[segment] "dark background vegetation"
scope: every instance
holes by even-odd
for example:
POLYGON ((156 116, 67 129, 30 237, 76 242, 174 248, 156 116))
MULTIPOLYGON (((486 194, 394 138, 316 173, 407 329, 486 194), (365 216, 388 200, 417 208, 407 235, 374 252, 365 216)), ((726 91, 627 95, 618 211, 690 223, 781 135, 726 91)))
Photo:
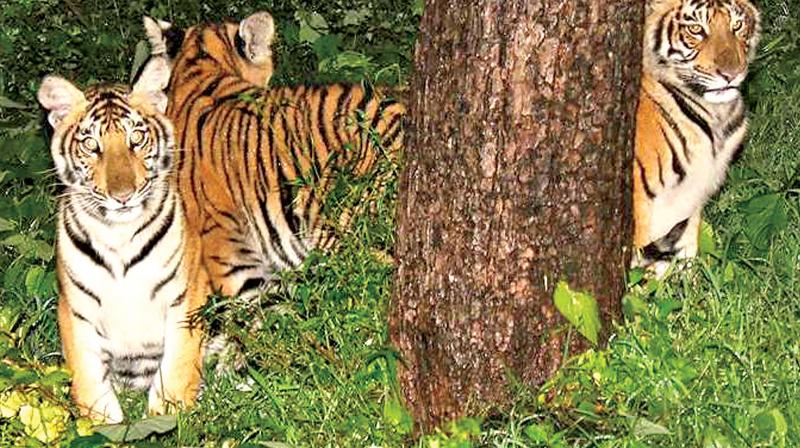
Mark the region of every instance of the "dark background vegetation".
MULTIPOLYGON (((764 36, 746 91, 752 113, 751 143, 731 171, 728 182, 707 210, 702 254, 695 265, 660 282, 642 280, 635 272, 624 305, 626 320, 617 325, 610 345, 575 359, 541 391, 520 390, 518 402, 503 415, 461 421, 421 440, 420 445, 465 446, 800 446, 800 271, 799 191, 800 133, 800 7, 792 0, 757 1, 764 14, 764 36)), ((271 11, 278 24, 275 85, 367 79, 380 83, 406 84, 422 0, 167 1, 3 0, 0 4, 0 359, 0 446, 36 445, 47 439, 68 446, 100 446, 103 437, 80 438, 87 426, 73 417, 64 388, 69 378, 50 367, 61 363, 54 314, 55 297, 53 252, 55 187, 43 118, 34 94, 43 75, 57 73, 83 86, 100 80, 127 82, 142 33, 141 15, 149 14, 180 26, 227 17, 240 19, 257 10, 271 11), (43 435, 36 414, 48 423, 43 435)), ((388 346, 385 320, 393 265, 386 255, 393 245, 393 186, 377 199, 376 216, 360 220, 336 254, 317 256, 300 271, 287 273, 278 290, 256 308, 230 306, 225 322, 244 322, 258 312, 266 326, 257 335, 238 330, 249 357, 245 370, 226 379, 211 376, 198 408, 177 418, 177 426, 163 435, 143 436, 140 446, 211 445, 231 440, 256 446, 399 446, 409 442, 410 421, 398 400, 395 351, 388 346)), ((143 398, 134 394, 123 403, 133 420, 144 414, 143 398)), ((344 194, 356 188, 342 181, 344 194)))

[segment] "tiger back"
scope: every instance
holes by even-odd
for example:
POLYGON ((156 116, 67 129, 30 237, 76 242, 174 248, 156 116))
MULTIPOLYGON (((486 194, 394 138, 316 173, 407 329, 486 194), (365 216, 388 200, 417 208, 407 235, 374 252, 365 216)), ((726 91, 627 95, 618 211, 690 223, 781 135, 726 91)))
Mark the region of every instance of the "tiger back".
MULTIPOLYGON (((239 295, 255 291, 273 278, 278 270, 299 265, 311 249, 329 247, 336 241, 324 205, 333 177, 342 172, 358 177, 372 174, 378 159, 385 156, 394 157, 402 142, 405 107, 387 96, 383 89, 359 85, 333 85, 266 88, 273 66, 262 64, 274 36, 274 26, 269 13, 260 12, 237 23, 209 24, 192 27, 185 33, 180 49, 174 57, 167 115, 175 122, 178 145, 184 150, 178 162, 180 189, 190 221, 202 238, 204 266, 209 271, 213 289, 228 295, 239 295)), ((163 38, 149 30, 150 41, 157 43, 163 38)))
POLYGON ((759 13, 748 0, 650 0, 647 5, 643 50, 643 72, 638 106, 633 173, 634 183, 634 245, 637 249, 633 262, 633 266, 649 266, 662 274, 673 257, 694 257, 697 252, 702 208, 712 194, 720 188, 731 160, 743 147, 747 127, 746 108, 739 89, 747 74, 748 64, 754 55, 759 35, 759 13))
POLYGON ((174 177, 174 132, 170 121, 162 114, 167 101, 163 93, 170 72, 165 60, 152 59, 132 89, 122 85, 101 84, 82 91, 64 79, 50 75, 43 80, 37 96, 47 111, 54 130, 50 149, 64 191, 58 201, 56 260, 59 291, 58 314, 59 329, 66 363, 73 376, 71 393, 82 414, 107 422, 121 422, 124 416, 115 392, 120 386, 149 390, 149 410, 156 415, 167 411, 170 404, 192 404, 200 384, 200 331, 188 328, 189 312, 206 299, 188 280, 195 277, 199 247, 185 238, 184 214, 174 177))

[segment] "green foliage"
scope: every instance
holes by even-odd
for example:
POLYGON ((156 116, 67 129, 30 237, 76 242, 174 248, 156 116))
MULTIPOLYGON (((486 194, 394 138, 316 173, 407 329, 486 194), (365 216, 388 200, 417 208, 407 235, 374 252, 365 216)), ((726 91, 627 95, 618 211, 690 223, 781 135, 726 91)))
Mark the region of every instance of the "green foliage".
MULTIPOLYGON (((649 280, 640 270, 629 273, 629 291, 623 302, 625 321, 614 326, 610 343, 569 360, 561 371, 538 391, 521 387, 512 406, 484 419, 465 419, 423 436, 418 446, 647 447, 783 447, 800 446, 800 364, 800 326, 796 325, 800 310, 800 191, 798 150, 800 143, 800 19, 790 1, 762 0, 765 35, 746 90, 751 113, 750 142, 722 190, 709 206, 701 230, 700 258, 662 281, 649 280)), ((46 446, 100 447, 126 436, 92 428, 90 422, 77 418, 68 398, 66 373, 56 367, 61 361, 55 320, 54 227, 56 183, 47 146, 47 131, 33 96, 42 76, 54 71, 83 85, 101 80, 128 82, 142 35, 141 14, 168 19, 180 27, 225 16, 239 18, 264 9, 275 15, 278 33, 275 84, 366 80, 381 83, 404 83, 410 70, 411 51, 424 1, 338 0, 247 1, 243 0, 102 2, 95 0, 7 0, 0 13, 0 359, 0 446, 46 446)), ((386 317, 391 285, 395 183, 378 188, 343 177, 337 180, 331 199, 336 216, 366 196, 375 204, 355 219, 353 232, 340 235, 343 244, 335 254, 316 254, 299 270, 283 273, 273 290, 256 305, 216 297, 203 317, 232 333, 247 353, 245 370, 223 377, 208 369, 203 396, 196 408, 157 428, 149 420, 135 421, 147 407, 142 393, 123 396, 122 404, 137 431, 121 427, 136 446, 409 446, 414 423, 401 402, 396 376, 400 359, 389 343, 386 317), (259 331, 249 325, 256 317, 263 324, 259 331)), ((589 299, 562 287, 562 311, 591 340, 593 316, 589 299)), ((380 178, 396 178, 395 164, 386 162, 380 178)))
POLYGON ((142 440, 154 434, 162 434, 174 430, 177 425, 176 417, 171 415, 165 415, 146 418, 127 424, 102 425, 95 428, 96 432, 106 437, 109 441, 116 442, 129 442, 142 440))
POLYGON ((581 334, 594 344, 597 345, 599 332, 601 327, 601 323, 597 303, 593 296, 588 294, 571 290, 569 286, 566 282, 560 281, 557 285, 554 294, 554 302, 557 309, 572 325, 576 327, 581 334))

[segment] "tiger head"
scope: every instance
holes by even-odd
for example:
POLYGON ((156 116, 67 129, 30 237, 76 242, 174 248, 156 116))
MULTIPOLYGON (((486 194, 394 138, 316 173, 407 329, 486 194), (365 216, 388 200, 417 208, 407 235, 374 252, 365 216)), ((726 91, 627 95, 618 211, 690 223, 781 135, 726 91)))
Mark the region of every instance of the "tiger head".
POLYGON ((174 148, 174 133, 171 123, 163 114, 166 107, 166 97, 163 92, 169 78, 169 68, 165 58, 151 58, 132 89, 123 85, 97 85, 82 91, 65 79, 55 76, 48 76, 44 78, 37 95, 41 104, 48 112, 48 119, 54 131, 51 143, 51 151, 58 176, 66 188, 66 194, 84 209, 108 222, 128 222, 141 216, 150 198, 164 193, 171 168, 174 148))
POLYGON ((683 86, 711 103, 727 103, 739 97, 739 88, 747 74, 748 64, 754 56, 760 32, 758 10, 747 0, 649 0, 647 10, 644 45, 644 72, 658 79, 679 86, 683 86))
POLYGON ((213 62, 215 70, 234 75, 259 87, 266 87, 273 74, 272 44, 275 37, 275 26, 271 14, 262 11, 253 14, 238 23, 227 21, 221 24, 209 23, 193 26, 184 33, 174 30, 170 23, 144 16, 145 31, 151 46, 151 54, 156 55, 164 54, 169 58, 174 58, 180 49, 182 58, 190 59, 202 57, 213 62))

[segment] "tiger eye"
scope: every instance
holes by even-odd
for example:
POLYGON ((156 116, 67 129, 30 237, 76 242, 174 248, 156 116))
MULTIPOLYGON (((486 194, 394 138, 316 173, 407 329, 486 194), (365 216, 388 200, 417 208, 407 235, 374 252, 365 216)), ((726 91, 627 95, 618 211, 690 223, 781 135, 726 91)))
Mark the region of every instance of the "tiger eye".
POLYGON ((130 135, 129 139, 131 144, 133 145, 137 145, 141 144, 144 140, 144 133, 140 130, 134 130, 130 135))
POLYGON ((89 152, 93 152, 97 151, 99 146, 97 142, 94 138, 87 138, 82 141, 83 148, 89 152))
POLYGON ((700 25, 694 24, 696 25, 690 25, 688 29, 689 29, 690 33, 695 34, 701 34, 704 30, 702 26, 700 25))

